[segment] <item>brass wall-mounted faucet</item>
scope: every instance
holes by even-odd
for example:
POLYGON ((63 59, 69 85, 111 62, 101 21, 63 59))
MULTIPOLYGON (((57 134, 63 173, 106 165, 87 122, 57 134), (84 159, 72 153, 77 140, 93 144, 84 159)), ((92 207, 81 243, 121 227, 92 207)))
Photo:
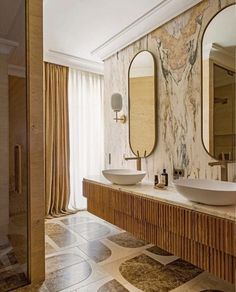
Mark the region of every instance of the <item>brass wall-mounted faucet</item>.
MULTIPOLYGON (((136 161, 137 166, 137 170, 141 170, 142 166, 141 168, 142 164, 141 166, 141 161, 142 157, 140 157, 139 152, 138 150, 137 152, 137 156, 131 157, 124 157, 124 159, 128 161, 129 160, 136 160, 137 162, 136 161)), ((144 157, 145 158, 146 156, 146 152, 145 150, 144 157)))
POLYGON ((209 162, 208 165, 212 167, 214 166, 218 166, 217 165, 221 166, 221 181, 228 181, 228 165, 229 163, 233 163, 235 161, 225 160, 221 160, 223 161, 209 162))

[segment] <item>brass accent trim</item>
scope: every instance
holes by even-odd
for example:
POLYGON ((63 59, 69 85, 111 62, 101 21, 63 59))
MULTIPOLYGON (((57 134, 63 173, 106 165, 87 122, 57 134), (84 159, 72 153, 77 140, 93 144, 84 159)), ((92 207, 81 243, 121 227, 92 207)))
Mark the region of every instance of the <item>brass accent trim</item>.
MULTIPOLYGON (((218 159, 215 157, 209 152, 204 143, 203 132, 203 127, 204 123, 203 118, 203 39, 206 31, 209 25, 214 18, 221 12, 225 9, 231 6, 236 5, 236 3, 232 3, 230 4, 229 4, 224 7, 216 12, 209 20, 209 21, 203 31, 201 38, 201 50, 200 54, 201 62, 201 69, 200 67, 201 73, 201 139, 203 147, 206 152, 211 158, 216 159, 218 159)), ((234 141, 234 145, 235 143, 236 141, 234 141)), ((236 161, 235 159, 234 163, 236 161)))
POLYGON ((212 167, 215 166, 221 166, 221 180, 224 181, 228 181, 228 164, 230 163, 234 163, 234 161, 225 160, 221 160, 223 161, 209 162, 208 165, 212 167))
POLYGON ((154 54, 148 50, 142 50, 138 52, 137 52, 134 56, 130 63, 128 70, 128 110, 129 128, 129 145, 131 150, 134 155, 136 155, 135 151, 132 149, 130 135, 130 84, 129 80, 130 70, 133 62, 135 58, 139 53, 144 52, 149 52, 151 55, 153 59, 154 67, 154 87, 155 85, 154 92, 155 97, 154 104, 154 112, 155 118, 154 116, 155 122, 155 137, 154 141, 153 148, 146 156, 147 157, 151 155, 154 151, 156 147, 157 143, 157 122, 158 118, 157 113, 157 66, 156 59, 154 54))
POLYGON ((125 122, 126 124, 127 119, 125 115, 123 115, 118 118, 118 114, 116 110, 116 117, 114 119, 117 123, 119 121, 124 124, 125 122))
POLYGON ((141 168, 142 164, 141 159, 142 157, 139 156, 139 152, 137 152, 137 156, 133 157, 124 157, 124 159, 128 161, 129 160, 136 160, 137 170, 139 170, 140 171, 142 167, 141 168))
POLYGON ((120 122, 122 123, 126 123, 127 119, 125 115, 122 115, 120 118, 120 122))

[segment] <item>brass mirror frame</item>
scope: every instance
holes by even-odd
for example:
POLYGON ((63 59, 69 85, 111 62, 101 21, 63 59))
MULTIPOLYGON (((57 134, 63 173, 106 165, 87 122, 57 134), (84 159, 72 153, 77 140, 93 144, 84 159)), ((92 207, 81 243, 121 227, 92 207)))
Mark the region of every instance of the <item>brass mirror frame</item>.
MULTIPOLYGON (((203 132, 203 123, 204 125, 203 116, 203 41, 205 33, 212 20, 220 13, 224 10, 232 6, 236 5, 236 3, 232 3, 228 5, 227 5, 212 16, 203 31, 201 39, 201 72, 201 141, 204 149, 209 156, 214 159, 218 161, 222 161, 224 160, 220 160, 215 157, 209 152, 204 143, 203 132)), ((232 161, 236 161, 236 158, 235 160, 232 161)))
POLYGON ((147 52, 152 56, 154 67, 154 115, 155 115, 154 119, 155 127, 155 137, 153 147, 149 154, 144 157, 149 157, 154 151, 156 147, 157 143, 157 100, 157 63, 154 54, 148 50, 142 50, 135 54, 130 63, 128 70, 128 115, 129 133, 129 146, 132 152, 136 157, 137 155, 138 154, 134 152, 131 146, 130 131, 130 81, 129 79, 131 67, 135 58, 141 53, 143 52, 147 52))

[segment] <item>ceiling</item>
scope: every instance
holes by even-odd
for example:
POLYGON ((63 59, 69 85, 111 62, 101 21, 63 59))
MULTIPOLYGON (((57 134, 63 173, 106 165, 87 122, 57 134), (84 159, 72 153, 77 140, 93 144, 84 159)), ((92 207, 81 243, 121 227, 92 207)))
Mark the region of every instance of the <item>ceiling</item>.
POLYGON ((44 0, 44 47, 46 51, 51 50, 68 54, 92 61, 101 62, 100 58, 92 54, 91 52, 144 14, 150 10, 163 0, 92 0, 44 0))
MULTIPOLYGON (((44 4, 43 25, 44 23, 44 60, 64 65, 76 67, 81 69, 98 73, 103 73, 103 60, 110 56, 169 20, 203 0, 98 0, 42 0, 44 4)), ((9 61, 11 65, 24 66, 25 48, 25 29, 24 25, 25 19, 25 13, 24 0, 0 0, 0 44, 2 39, 10 40, 18 43, 18 47, 14 49, 13 53, 9 61)))
POLYGON ((144 35, 151 31, 155 28, 201 1, 202 0, 102 0, 44 0, 44 57, 46 61, 57 62, 65 65, 76 64, 86 70, 86 66, 93 71, 102 71, 103 67, 103 60, 144 35))

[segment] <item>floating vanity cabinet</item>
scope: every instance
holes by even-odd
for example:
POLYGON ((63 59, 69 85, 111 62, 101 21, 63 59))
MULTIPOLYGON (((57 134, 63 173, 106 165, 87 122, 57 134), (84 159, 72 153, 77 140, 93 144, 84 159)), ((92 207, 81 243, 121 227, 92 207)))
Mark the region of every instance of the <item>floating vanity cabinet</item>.
MULTIPOLYGON (((210 212, 199 212, 198 208, 208 209, 203 205, 185 202, 186 205, 191 207, 185 207, 178 202, 168 203, 158 197, 158 192, 150 186, 151 197, 147 192, 142 194, 134 191, 129 187, 106 184, 84 178, 83 185, 83 193, 86 198, 88 203, 88 211, 97 216, 129 232, 142 239, 152 243, 185 260, 203 269, 208 271, 222 279, 234 283, 235 257, 234 240, 233 236, 234 228, 234 220, 218 216, 214 216, 214 207, 210 207, 210 212), (157 194, 154 198, 155 193, 157 194)), ((218 207, 218 210, 225 210, 226 207, 218 207)), ((171 197, 178 198, 178 192, 171 197)), ((134 186, 134 190, 138 190, 138 186, 134 186)), ((232 214, 233 207, 230 209, 232 214)), ((172 194, 168 193, 169 197, 172 194)))

